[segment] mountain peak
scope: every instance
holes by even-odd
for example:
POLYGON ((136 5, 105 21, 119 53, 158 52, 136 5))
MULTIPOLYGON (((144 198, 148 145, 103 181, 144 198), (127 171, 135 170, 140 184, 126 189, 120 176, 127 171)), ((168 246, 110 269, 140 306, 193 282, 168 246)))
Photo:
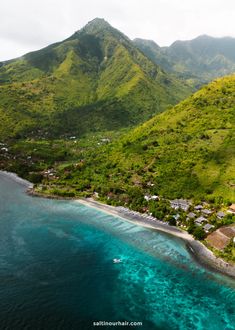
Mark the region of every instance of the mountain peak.
POLYGON ((86 26, 91 26, 93 25, 106 27, 111 25, 103 18, 95 17, 97 18, 95 18, 87 23, 86 26))
POLYGON ((108 23, 105 19, 101 18, 95 18, 87 23, 84 27, 77 31, 72 37, 72 38, 76 38, 81 34, 86 34, 99 36, 103 38, 103 37, 108 35, 113 37, 118 38, 119 41, 126 41, 130 42, 129 38, 126 36, 121 32, 108 23))
POLYGON ((194 39, 205 39, 203 40, 209 39, 213 39, 215 38, 206 34, 201 34, 203 35, 200 35, 194 39))
POLYGON ((81 30, 81 31, 92 32, 99 30, 99 31, 104 29, 111 28, 111 26, 105 19, 101 18, 95 18, 87 23, 81 30))

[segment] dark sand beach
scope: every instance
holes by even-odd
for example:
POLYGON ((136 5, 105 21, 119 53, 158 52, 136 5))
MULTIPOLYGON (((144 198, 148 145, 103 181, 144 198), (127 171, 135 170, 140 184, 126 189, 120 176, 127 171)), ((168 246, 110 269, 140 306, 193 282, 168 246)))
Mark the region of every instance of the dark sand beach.
MULTIPOLYGON (((203 266, 218 272, 220 272, 231 277, 235 278, 235 265, 229 263, 220 258, 216 257, 205 245, 198 241, 194 239, 191 235, 184 231, 179 228, 171 226, 166 223, 139 213, 123 208, 115 207, 98 202, 91 198, 84 198, 82 199, 72 199, 74 200, 84 205, 98 209, 111 215, 120 217, 124 220, 131 222, 137 225, 149 228, 154 230, 161 231, 166 233, 180 238, 184 240, 189 251, 196 261, 203 265, 203 266)), ((70 200, 73 198, 63 198, 55 196, 47 195, 42 194, 34 191, 33 184, 27 181, 20 178, 14 173, 5 172, 1 171, 1 173, 11 177, 18 182, 24 185, 28 188, 27 193, 32 196, 46 198, 70 200)))
POLYGON ((156 230, 161 231, 166 233, 180 238, 184 240, 188 249, 193 256, 195 260, 204 266, 213 270, 220 272, 229 276, 235 278, 235 265, 228 263, 222 259, 215 256, 205 245, 200 242, 196 240, 189 234, 187 232, 175 227, 169 225, 156 219, 152 219, 148 218, 137 212, 133 212, 129 210, 123 208, 119 208, 100 203, 96 201, 91 198, 87 199, 82 199, 76 200, 82 204, 99 209, 111 215, 120 217, 137 225, 142 226, 156 230))

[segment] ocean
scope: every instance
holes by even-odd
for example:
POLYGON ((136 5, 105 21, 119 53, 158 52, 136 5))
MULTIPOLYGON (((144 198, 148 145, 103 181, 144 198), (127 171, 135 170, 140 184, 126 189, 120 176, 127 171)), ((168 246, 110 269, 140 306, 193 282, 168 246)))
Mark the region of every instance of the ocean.
POLYGON ((122 219, 83 205, 76 201, 53 200, 29 196, 25 192, 27 186, 0 172, 0 329, 69 330, 103 328, 131 328, 148 330, 157 329, 163 330, 180 329, 230 330, 235 329, 235 282, 227 277, 204 268, 195 262, 182 240, 150 229, 137 226, 122 219), (142 322, 140 326, 97 326, 103 322, 142 322), (120 258, 122 263, 113 263, 113 258, 120 258))

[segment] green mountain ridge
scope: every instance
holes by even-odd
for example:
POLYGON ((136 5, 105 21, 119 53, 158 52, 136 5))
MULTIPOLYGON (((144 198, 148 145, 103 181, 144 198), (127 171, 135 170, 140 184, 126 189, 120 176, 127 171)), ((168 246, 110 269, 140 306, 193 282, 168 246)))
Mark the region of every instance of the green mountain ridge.
POLYGON ((235 39, 231 37, 214 38, 206 35, 202 35, 192 40, 184 41, 175 41, 170 47, 160 47, 152 41, 140 39, 136 39, 133 41, 136 46, 155 63, 161 66, 166 71, 175 73, 179 77, 190 80, 191 79, 193 84, 197 87, 197 86, 210 81, 218 77, 228 75, 235 72, 235 39))
MULTIPOLYGON (((3 63, 0 68, 0 144, 0 167, 15 172, 35 182, 40 182, 43 175, 48 191, 76 195, 84 191, 90 194, 97 190, 104 198, 111 197, 124 201, 130 199, 133 193, 139 193, 143 198, 144 193, 158 194, 167 198, 181 197, 200 199, 217 199, 233 201, 235 181, 234 166, 234 123, 235 77, 231 76, 216 80, 173 108, 171 107, 191 92, 187 84, 175 78, 176 72, 167 73, 157 65, 131 42, 126 36, 101 19, 95 19, 64 41, 49 46, 39 51, 27 54, 20 58, 3 63), (48 183, 44 171, 50 167, 56 168, 48 183), (124 135, 124 130, 137 127, 124 135), (114 139, 114 143, 105 143, 114 139)), ((199 37, 196 43, 203 46, 198 52, 203 57, 202 49, 207 53, 205 60, 216 71, 217 65, 233 60, 232 53, 228 56, 230 48, 226 46, 223 54, 218 54, 217 48, 210 50, 211 58, 205 47, 207 37, 199 37)), ((151 41, 145 41, 145 46, 153 53, 162 49, 151 41)), ((192 42, 188 48, 188 53, 192 52, 192 42)), ((188 72, 188 78, 193 80, 192 73, 188 72)), ((178 47, 178 42, 173 46, 178 47)))
POLYGON ((21 58, 5 62, 0 67, 0 115, 2 119, 0 126, 0 139, 4 140, 8 138, 22 138, 28 136, 47 136, 56 137, 70 134, 80 136, 89 132, 107 130, 114 130, 135 125, 145 120, 175 104, 191 92, 189 86, 166 73, 137 49, 129 39, 102 19, 95 19, 64 41, 51 45, 41 50, 27 54, 21 58))
POLYGON ((103 147, 87 156, 86 160, 77 168, 70 167, 66 173, 60 172, 57 184, 62 189, 68 189, 76 195, 79 190, 86 190, 91 194, 95 191, 105 198, 118 201, 131 203, 132 198, 143 198, 144 194, 150 193, 168 198, 192 198, 199 201, 205 200, 230 203, 235 201, 235 118, 234 114, 235 94, 235 75, 216 80, 173 108, 158 115, 128 133, 118 141, 103 147))

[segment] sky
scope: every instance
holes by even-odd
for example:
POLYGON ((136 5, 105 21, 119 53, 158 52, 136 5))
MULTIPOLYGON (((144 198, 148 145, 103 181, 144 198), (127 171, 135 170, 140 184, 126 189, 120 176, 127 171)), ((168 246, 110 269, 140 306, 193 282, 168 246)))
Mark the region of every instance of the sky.
POLYGON ((161 46, 168 46, 176 40, 186 40, 194 38, 200 35, 205 34, 217 37, 228 36, 235 36, 235 0, 39 0, 8 0, 2 2, 0 8, 0 61, 6 60, 20 56, 30 51, 36 50, 55 42, 60 41, 68 37, 81 28, 89 21, 96 17, 103 18, 116 28, 120 30, 130 38, 133 39, 137 37, 147 39, 151 39, 161 46))

